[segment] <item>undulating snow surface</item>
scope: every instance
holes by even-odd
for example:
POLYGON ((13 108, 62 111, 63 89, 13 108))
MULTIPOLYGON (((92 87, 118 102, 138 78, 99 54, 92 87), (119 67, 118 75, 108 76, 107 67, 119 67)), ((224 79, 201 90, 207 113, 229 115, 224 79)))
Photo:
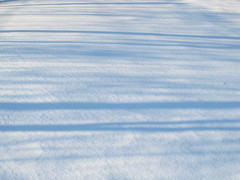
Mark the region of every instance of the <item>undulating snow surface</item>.
POLYGON ((165 179, 190 180, 206 179, 213 180, 240 180, 240 0, 215 1, 205 0, 104 0, 0 0, 0 180, 78 180, 82 179, 97 180, 105 179, 114 180, 140 179, 153 180, 165 179))

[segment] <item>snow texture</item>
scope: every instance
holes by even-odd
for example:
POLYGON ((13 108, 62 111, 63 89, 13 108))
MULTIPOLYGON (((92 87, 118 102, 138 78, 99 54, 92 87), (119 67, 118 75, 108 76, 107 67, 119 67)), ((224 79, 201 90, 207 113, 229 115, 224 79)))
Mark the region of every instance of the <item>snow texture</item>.
POLYGON ((143 180, 209 180, 240 180, 240 174, 240 0, 152 0, 18 0, 0 0, 0 180, 102 180, 125 180, 130 179, 143 180))

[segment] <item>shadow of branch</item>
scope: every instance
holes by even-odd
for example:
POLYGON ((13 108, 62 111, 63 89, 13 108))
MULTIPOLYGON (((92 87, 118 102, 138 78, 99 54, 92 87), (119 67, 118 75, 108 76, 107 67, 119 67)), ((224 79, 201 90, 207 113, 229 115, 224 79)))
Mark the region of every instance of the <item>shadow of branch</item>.
POLYGON ((66 131, 64 132, 81 131, 130 131, 153 132, 174 132, 197 131, 240 131, 240 120, 200 120, 198 121, 180 121, 158 122, 139 122, 117 123, 101 123, 79 124, 69 124, 47 125, 0 125, 0 132, 13 132, 30 131, 34 132, 36 131, 51 132, 60 131, 58 132, 66 131))
POLYGON ((217 102, 211 101, 202 101, 198 102, 192 101, 182 101, 178 102, 144 102, 122 103, 106 103, 84 102, 62 102, 50 103, 52 102, 46 103, 16 103, 12 102, 0 103, 0 110, 23 111, 27 111, 48 110, 103 110, 107 109, 112 110, 123 110, 146 109, 223 109, 236 108, 240 108, 240 102, 236 101, 215 101, 217 102))

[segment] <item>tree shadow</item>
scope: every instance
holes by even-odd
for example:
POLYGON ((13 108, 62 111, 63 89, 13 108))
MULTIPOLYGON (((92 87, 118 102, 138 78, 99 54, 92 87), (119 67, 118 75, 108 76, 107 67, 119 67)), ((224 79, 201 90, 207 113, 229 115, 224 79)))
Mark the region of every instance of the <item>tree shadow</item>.
MULTIPOLYGON (((28 44, 46 44, 46 45, 50 44, 54 44, 58 46, 64 45, 66 48, 70 46, 76 48, 81 45, 101 45, 112 46, 116 45, 123 46, 140 46, 145 47, 143 46, 150 47, 179 47, 192 48, 221 49, 240 49, 240 45, 232 42, 231 43, 227 42, 223 43, 213 42, 205 42, 203 41, 199 42, 183 41, 177 40, 179 41, 173 40, 164 40, 152 42, 148 40, 145 41, 141 42, 106 42, 102 41, 104 42, 78 41, 0 41, 0 43, 8 43, 23 44, 21 43, 28 44)), ((123 52, 119 51, 111 51, 111 53, 115 55, 115 56, 122 56, 123 54, 128 55, 126 51, 123 52), (119 52, 122 53, 119 55, 119 52)), ((99 57, 99 53, 90 52, 89 54, 92 55, 97 54, 99 57)), ((86 54, 86 52, 81 52, 82 56, 86 54)), ((230 37, 222 37, 225 38, 232 38, 230 37)))
POLYGON ((37 131, 46 132, 61 132, 84 131, 130 131, 153 132, 175 132, 198 131, 240 131, 240 121, 231 119, 227 120, 209 120, 187 121, 174 121, 152 122, 131 122, 105 123, 100 123, 78 124, 68 124, 46 125, 0 125, 0 132, 15 132, 28 131, 33 132, 37 131))
MULTIPOLYGON (((19 0, 0 0, 0 4, 3 3, 16 1, 21 1, 19 0)), ((22 1, 24 0, 20 0, 22 1)))
POLYGON ((21 111, 27 111, 50 110, 107 110, 105 109, 114 110, 132 110, 137 109, 135 110, 146 109, 221 109, 240 108, 240 102, 236 101, 215 101, 217 102, 211 101, 201 101, 197 102, 191 101, 180 101, 178 102, 144 102, 122 103, 108 103, 86 102, 59 102, 53 103, 55 102, 43 103, 18 103, 12 102, 0 103, 0 110, 21 111))
MULTIPOLYGON (((121 5, 125 6, 134 5, 181 5, 186 3, 174 2, 97 2, 89 3, 83 2, 81 3, 50 3, 46 4, 42 3, 38 4, 33 4, 23 5, 26 6, 84 6, 84 5, 88 6, 93 5, 93 6, 100 5, 106 6, 107 5, 121 5)), ((14 0, 2 0, 3 2, 6 1, 16 1, 14 0)), ((22 5, 17 5, 20 6, 24 6, 22 5)))
POLYGON ((88 31, 70 30, 0 30, 0 33, 66 33, 85 34, 94 34, 113 35, 122 35, 141 36, 156 36, 169 37, 188 38, 210 39, 219 39, 236 40, 240 40, 240 37, 238 36, 215 36, 201 35, 197 35, 179 34, 175 34, 161 33, 157 33, 139 32, 129 32, 111 31, 88 31))

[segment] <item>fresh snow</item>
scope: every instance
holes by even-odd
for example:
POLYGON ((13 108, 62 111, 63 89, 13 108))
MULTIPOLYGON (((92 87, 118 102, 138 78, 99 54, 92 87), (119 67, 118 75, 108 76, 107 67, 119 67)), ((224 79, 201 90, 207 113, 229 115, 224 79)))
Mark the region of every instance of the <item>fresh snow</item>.
POLYGON ((139 179, 154 180, 200 180, 204 179, 215 180, 240 180, 240 0, 234 0, 157 0, 151 1, 141 0, 15 0, 0 0, 0 180, 99 180, 103 179, 116 180, 139 179))

